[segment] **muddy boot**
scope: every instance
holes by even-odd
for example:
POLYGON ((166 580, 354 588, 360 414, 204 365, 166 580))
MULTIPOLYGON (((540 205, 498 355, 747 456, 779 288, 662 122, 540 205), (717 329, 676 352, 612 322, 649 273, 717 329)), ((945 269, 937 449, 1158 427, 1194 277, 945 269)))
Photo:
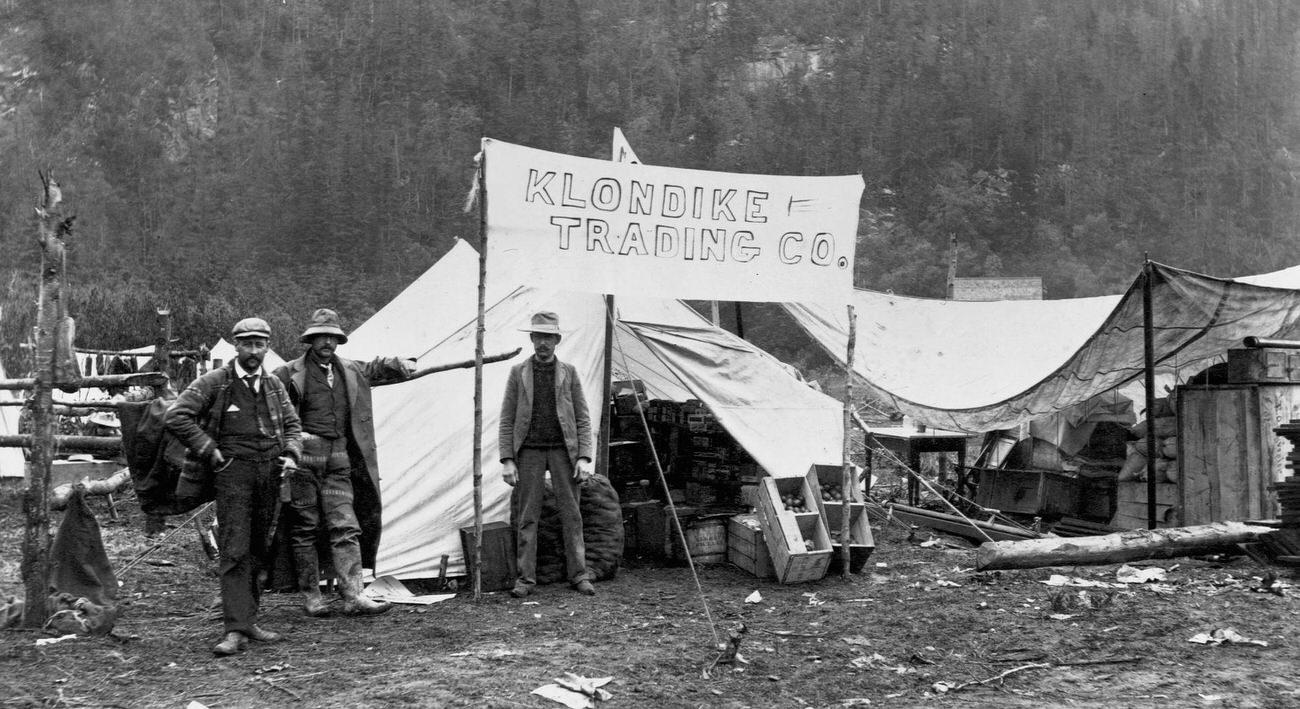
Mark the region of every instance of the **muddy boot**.
POLYGON ((391 604, 385 601, 375 601, 362 593, 363 585, 360 575, 353 575, 340 581, 340 591, 345 600, 343 610, 344 615, 376 615, 386 612, 391 609, 391 604))
POLYGON ((328 603, 324 600, 320 591, 319 574, 315 553, 304 553, 296 551, 294 555, 297 572, 297 579, 298 589, 303 592, 304 601, 303 608, 306 615, 310 617, 323 617, 328 616, 330 612, 328 603))

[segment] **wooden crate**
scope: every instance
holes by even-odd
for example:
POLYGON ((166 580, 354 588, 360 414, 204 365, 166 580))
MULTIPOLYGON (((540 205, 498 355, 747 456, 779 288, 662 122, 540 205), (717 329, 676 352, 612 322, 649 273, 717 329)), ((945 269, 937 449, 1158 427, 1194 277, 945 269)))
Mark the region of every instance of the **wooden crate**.
MULTIPOLYGON (((503 590, 512 588, 517 578, 514 530, 508 522, 498 522, 484 523, 482 527, 483 539, 481 547, 482 565, 480 575, 481 589, 485 591, 503 590)), ((472 577, 474 573, 474 549, 475 541, 474 526, 459 529, 468 575, 472 577)))
POLYGON ((1274 518, 1280 513, 1276 497, 1269 487, 1287 476, 1286 462, 1292 446, 1289 440, 1275 433, 1276 427, 1300 417, 1300 384, 1242 384, 1238 385, 1178 386, 1175 391, 1178 423, 1178 476, 1179 498, 1174 521, 1181 526, 1192 526, 1218 521, 1238 521, 1274 518))
POLYGON ((758 512, 765 538, 770 550, 777 579, 784 584, 820 579, 825 576, 830 562, 831 544, 824 520, 820 512, 796 513, 785 509, 780 497, 786 494, 801 494, 807 500, 814 500, 813 493, 805 476, 780 478, 767 477, 760 480, 758 512), (812 544, 805 545, 805 539, 812 544))
MULTIPOLYGON (((834 485, 836 490, 842 490, 842 466, 813 464, 806 475, 809 486, 818 494, 814 496, 813 501, 825 523, 832 546, 832 553, 828 571, 839 570, 842 556, 840 539, 844 509, 844 502, 822 498, 820 493, 825 485, 834 485)), ((864 493, 861 487, 861 469, 854 466, 852 474, 855 484, 850 491, 849 515, 850 573, 858 573, 874 550, 874 540, 865 510, 864 493)))
POLYGON ((1043 470, 1021 470, 990 468, 971 468, 978 471, 979 479, 974 502, 981 507, 1002 511, 1049 517, 1080 516, 1081 487, 1077 477, 1062 472, 1043 470))
POLYGON ((756 514, 746 514, 733 516, 727 520, 727 558, 729 562, 759 578, 776 578, 771 554, 756 514))
MULTIPOLYGON (((727 559, 727 531, 725 517, 715 515, 700 517, 684 520, 684 533, 691 560, 696 563, 724 563, 727 559)), ((681 562, 686 562, 686 552, 682 546, 682 535, 678 532, 671 517, 668 524, 672 530, 670 539, 671 559, 681 562)))
MULTIPOLYGON (((1121 529, 1144 529, 1148 528, 1147 493, 1147 481, 1124 481, 1117 483, 1117 499, 1116 510, 1110 521, 1111 526, 1121 529)), ((1156 520, 1158 528, 1168 528, 1176 525, 1176 511, 1179 495, 1178 485, 1171 483, 1163 482, 1156 485, 1156 520)))
MULTIPOLYGON (((842 490, 842 478, 843 472, 842 465, 813 464, 807 473, 807 477, 814 490, 820 493, 823 487, 827 485, 833 485, 836 491, 842 490)), ((865 498, 863 487, 864 481, 862 468, 854 464, 850 473, 854 482, 850 489, 851 502, 863 502, 865 498)))

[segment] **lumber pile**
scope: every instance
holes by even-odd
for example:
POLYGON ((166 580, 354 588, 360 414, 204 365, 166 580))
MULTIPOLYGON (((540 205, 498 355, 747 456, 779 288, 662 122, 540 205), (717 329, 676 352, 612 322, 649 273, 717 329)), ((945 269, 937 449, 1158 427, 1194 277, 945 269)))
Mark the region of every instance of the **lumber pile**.
POLYGON ((1278 530, 1261 538, 1261 543, 1275 562, 1287 566, 1300 566, 1300 475, 1295 474, 1300 457, 1300 421, 1293 420, 1274 429, 1277 434, 1289 440, 1292 444, 1292 448, 1287 457, 1286 468, 1293 473, 1284 480, 1268 487, 1277 495, 1280 510, 1280 526, 1278 530))

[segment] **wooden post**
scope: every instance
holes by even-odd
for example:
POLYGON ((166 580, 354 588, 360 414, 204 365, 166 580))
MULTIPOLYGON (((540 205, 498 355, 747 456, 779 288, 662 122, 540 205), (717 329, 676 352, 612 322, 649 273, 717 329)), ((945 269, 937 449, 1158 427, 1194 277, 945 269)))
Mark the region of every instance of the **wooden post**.
POLYGON ((598 446, 597 473, 609 478, 609 465, 611 430, 612 370, 612 347, 614 332, 614 321, 615 315, 613 295, 603 295, 606 312, 603 355, 602 404, 598 446))
POLYGON ((842 509, 840 534, 841 546, 842 576, 847 579, 850 574, 851 550, 851 502, 855 499, 853 466, 851 460, 851 439, 854 409, 852 401, 853 381, 853 367, 856 333, 856 320, 853 304, 847 305, 849 326, 845 372, 846 376, 844 403, 842 458, 842 509))
POLYGON ((1148 259, 1144 262, 1143 277, 1143 317, 1145 392, 1146 414, 1146 448, 1147 462, 1146 479, 1148 529, 1157 529, 1157 478, 1155 468, 1157 457, 1158 443, 1155 436, 1154 422, 1155 400, 1155 376, 1152 280, 1154 276, 1153 263, 1148 259))
POLYGON ((66 258, 63 236, 71 233, 71 220, 63 221, 60 210, 61 192, 53 176, 42 173, 43 197, 41 206, 36 209, 38 238, 41 249, 41 280, 38 301, 33 395, 31 408, 33 445, 31 449, 29 483, 23 502, 26 517, 21 568, 25 589, 23 627, 40 628, 46 620, 46 598, 48 594, 51 540, 48 501, 56 426, 52 394, 56 361, 55 345, 57 324, 63 315, 62 287, 66 258))
POLYGON ((483 387, 482 374, 484 353, 487 250, 488 233, 487 228, 486 152, 484 148, 480 154, 476 185, 479 193, 479 220, 480 238, 479 261, 479 279, 477 297, 473 431, 473 474, 474 547, 471 552, 473 561, 472 585, 474 601, 480 601, 482 596, 481 579, 482 540, 483 534, 482 491, 482 425, 483 387))

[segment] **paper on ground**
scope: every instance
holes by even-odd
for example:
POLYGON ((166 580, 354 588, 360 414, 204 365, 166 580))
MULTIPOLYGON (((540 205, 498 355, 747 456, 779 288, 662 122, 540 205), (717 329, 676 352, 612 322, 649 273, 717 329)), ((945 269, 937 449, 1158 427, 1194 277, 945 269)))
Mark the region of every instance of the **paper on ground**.
POLYGON ((428 605, 441 602, 455 597, 455 593, 441 594, 415 595, 394 577, 386 575, 378 578, 363 591, 370 598, 396 603, 418 605, 428 605))

